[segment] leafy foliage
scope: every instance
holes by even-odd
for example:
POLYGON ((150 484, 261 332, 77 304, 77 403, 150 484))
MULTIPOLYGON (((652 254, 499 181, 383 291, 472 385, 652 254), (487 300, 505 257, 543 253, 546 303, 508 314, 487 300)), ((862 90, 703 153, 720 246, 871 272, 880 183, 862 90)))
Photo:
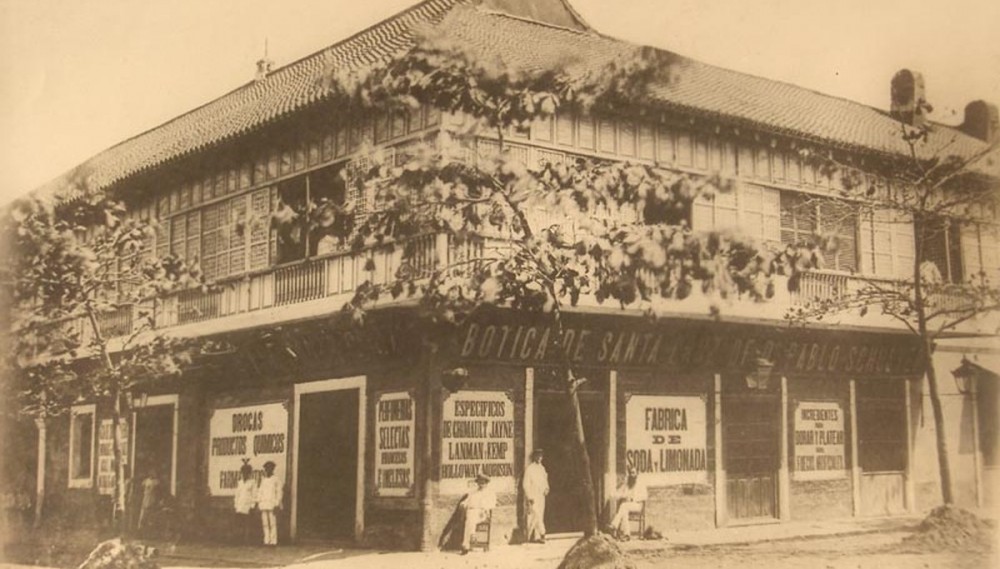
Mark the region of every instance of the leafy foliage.
POLYGON ((161 336, 154 331, 153 310, 157 301, 173 290, 200 284, 199 272, 175 257, 153 259, 150 254, 151 222, 129 218, 123 205, 104 193, 87 193, 73 200, 54 204, 36 196, 13 203, 2 222, 9 279, 11 331, 5 356, 4 392, 15 396, 20 412, 42 420, 65 411, 72 403, 82 400, 98 401, 110 408, 116 429, 115 445, 117 495, 123 497, 121 416, 127 413, 135 391, 160 378, 178 376, 196 349, 194 343, 161 336), (129 324, 112 332, 117 319, 129 324))

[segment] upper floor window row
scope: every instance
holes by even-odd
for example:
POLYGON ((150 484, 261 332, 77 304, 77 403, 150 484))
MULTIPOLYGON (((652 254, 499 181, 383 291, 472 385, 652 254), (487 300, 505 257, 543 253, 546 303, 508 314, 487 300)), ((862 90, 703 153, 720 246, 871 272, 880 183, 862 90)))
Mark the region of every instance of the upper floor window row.
POLYGON ((733 228, 764 243, 792 245, 821 242, 822 268, 894 279, 912 279, 916 252, 916 236, 922 236, 925 260, 933 262, 946 282, 966 282, 983 273, 993 283, 1000 282, 1000 225, 989 223, 936 223, 917 228, 909 214, 885 209, 865 211, 848 202, 818 196, 743 183, 736 191, 717 194, 711 199, 699 198, 692 208, 692 226, 697 230, 733 228))
POLYGON ((263 149, 252 158, 234 162, 228 166, 211 169, 203 175, 186 181, 178 186, 159 193, 153 205, 157 216, 162 219, 222 198, 283 179, 333 161, 343 159, 357 152, 366 141, 376 144, 383 144, 438 126, 441 121, 441 112, 431 107, 423 107, 409 112, 384 113, 348 124, 332 126, 322 131, 306 130, 295 134, 293 139, 285 144, 263 149))

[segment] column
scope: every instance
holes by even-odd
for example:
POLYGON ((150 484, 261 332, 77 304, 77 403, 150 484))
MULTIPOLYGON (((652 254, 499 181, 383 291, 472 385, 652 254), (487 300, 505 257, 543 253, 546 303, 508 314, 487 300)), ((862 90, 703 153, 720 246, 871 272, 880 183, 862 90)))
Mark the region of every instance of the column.
POLYGON ((534 426, 533 427, 534 411, 534 368, 525 368, 524 399, 524 464, 526 468, 531 461, 531 454, 533 450, 534 426))
MULTIPOLYGON (((608 440, 605 482, 604 486, 605 490, 605 495, 604 499, 605 505, 610 501, 610 497, 617 486, 617 382, 618 376, 616 370, 609 371, 608 398, 608 440)), ((611 508, 606 508, 609 513, 611 508)))
POLYGON ((856 388, 856 380, 851 379, 849 385, 850 392, 849 395, 851 442, 851 463, 853 515, 856 517, 861 515, 861 509, 860 472, 858 446, 857 397, 856 388))
POLYGON ((727 482, 723 462, 722 409, 722 379, 720 374, 714 374, 714 418, 715 470, 715 493, 716 527, 725 527, 728 523, 727 496, 727 482))
POLYGON ((984 503, 982 473, 982 457, 980 444, 978 402, 978 377, 971 378, 970 386, 972 410, 972 424, 974 472, 976 503, 977 507, 983 507, 984 503))
POLYGON ((914 436, 912 424, 911 392, 909 379, 903 379, 906 430, 905 434, 906 446, 906 459, 904 479, 904 506, 906 511, 911 513, 916 510, 916 499, 914 477, 914 462, 913 458, 914 436))
POLYGON ((787 377, 781 376, 781 398, 780 411, 781 415, 780 430, 780 459, 778 475, 779 505, 779 517, 782 521, 791 519, 790 496, 789 453, 788 394, 787 377))

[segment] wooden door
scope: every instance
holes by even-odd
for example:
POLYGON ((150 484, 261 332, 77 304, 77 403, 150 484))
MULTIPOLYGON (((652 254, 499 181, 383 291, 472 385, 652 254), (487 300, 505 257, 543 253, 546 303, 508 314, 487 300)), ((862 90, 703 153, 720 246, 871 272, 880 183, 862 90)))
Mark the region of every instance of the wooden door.
POLYGON ((859 464, 861 471, 860 487, 862 515, 883 516, 905 512, 905 473, 907 458, 907 434, 904 383, 899 380, 863 381, 858 383, 857 410, 859 464))
POLYGON ((751 521, 757 519, 768 520, 778 517, 778 471, 780 459, 780 399, 773 395, 744 394, 723 399, 723 445, 724 463, 727 476, 727 508, 730 519, 751 521))

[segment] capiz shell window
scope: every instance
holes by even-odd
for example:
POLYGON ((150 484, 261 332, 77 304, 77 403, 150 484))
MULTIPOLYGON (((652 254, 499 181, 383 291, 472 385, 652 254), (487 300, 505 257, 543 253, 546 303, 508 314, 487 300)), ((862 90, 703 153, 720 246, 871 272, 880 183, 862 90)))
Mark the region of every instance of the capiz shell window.
POLYGON ((69 488, 92 488, 93 478, 95 435, 95 404, 72 406, 70 416, 69 465, 69 488))

